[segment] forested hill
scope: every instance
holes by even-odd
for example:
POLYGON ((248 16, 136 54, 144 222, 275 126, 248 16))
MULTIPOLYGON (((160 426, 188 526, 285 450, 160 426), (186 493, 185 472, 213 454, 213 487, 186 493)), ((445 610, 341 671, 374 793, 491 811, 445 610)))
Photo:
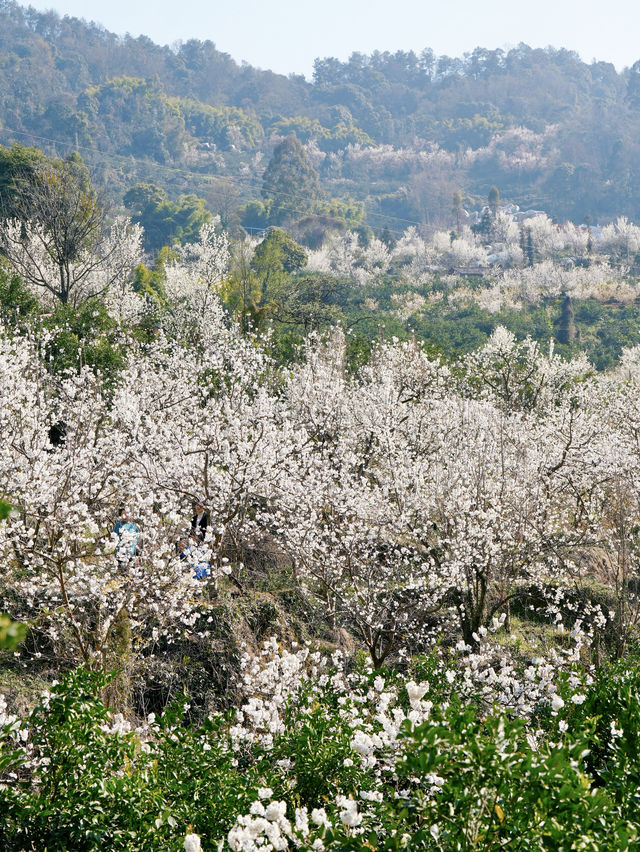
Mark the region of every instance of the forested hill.
POLYGON ((399 230, 410 221, 444 223, 451 218, 451 196, 457 189, 470 198, 466 206, 485 198, 490 185, 499 186, 502 197, 524 206, 540 208, 559 219, 604 221, 620 215, 640 219, 640 62, 620 74, 609 62, 584 63, 575 53, 561 49, 533 49, 523 44, 506 52, 479 48, 459 59, 433 55, 433 51, 355 54, 345 63, 332 59, 316 59, 313 82, 240 65, 209 41, 191 40, 172 47, 156 45, 146 37, 117 36, 94 24, 22 7, 11 0, 0 0, 0 144, 31 144, 63 155, 74 149, 103 174, 120 198, 136 180, 156 180, 172 192, 196 191, 216 208, 234 209, 259 196, 262 174, 276 143, 291 132, 299 137, 319 173, 324 198, 364 202, 372 225, 388 221, 399 230))

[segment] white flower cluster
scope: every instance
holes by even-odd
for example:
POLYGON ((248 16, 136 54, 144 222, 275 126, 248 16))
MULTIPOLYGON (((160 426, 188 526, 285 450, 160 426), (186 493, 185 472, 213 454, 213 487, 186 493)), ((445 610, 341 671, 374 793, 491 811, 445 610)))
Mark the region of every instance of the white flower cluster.
MULTIPOLYGON (((345 767, 359 763, 369 781, 369 787, 359 790, 357 799, 338 789, 327 809, 297 809, 293 818, 288 820, 284 801, 271 801, 273 789, 261 788, 248 814, 240 816, 228 837, 230 848, 250 852, 260 849, 323 849, 324 830, 328 827, 355 832, 366 830, 375 824, 375 806, 383 800, 382 786, 394 777, 396 764, 405 757, 409 741, 405 737, 406 729, 429 722, 439 724, 430 695, 431 683, 395 677, 388 680, 378 675, 371 686, 368 675, 341 671, 339 656, 327 661, 303 648, 292 653, 278 647, 273 639, 265 644, 258 659, 245 658, 244 688, 250 691, 259 688, 273 715, 270 720, 278 731, 283 732, 285 706, 295 707, 295 715, 287 720, 304 720, 309 708, 322 701, 325 694, 337 694, 341 717, 352 732, 350 743, 353 757, 345 760, 345 767), (279 672, 283 672, 287 684, 285 691, 278 688, 279 672), (267 697, 278 698, 269 704, 267 697), (403 705, 405 693, 409 705, 403 705)), ((462 696, 484 694, 488 707, 498 702, 527 715, 535 704, 549 703, 555 715, 565 703, 558 693, 555 681, 559 668, 542 659, 535 660, 518 679, 515 665, 493 668, 489 663, 489 647, 485 652, 463 655, 455 669, 443 662, 435 677, 462 696)), ((262 733, 263 721, 247 713, 246 704, 239 718, 244 718, 243 741, 268 744, 262 733)), ((436 797, 447 779, 432 772, 425 780, 424 791, 436 797)), ((578 705, 585 701, 584 692, 575 691, 571 703, 578 705)), ((582 688, 582 680, 573 676, 570 681, 576 691, 582 688)), ((537 748, 537 733, 529 733, 531 748, 537 748)), ((295 773, 295 764, 287 764, 286 771, 295 773)), ((568 728, 563 720, 559 725, 560 733, 568 728)), ((236 739, 240 736, 239 725, 232 734, 236 739)), ((255 709, 255 699, 248 704, 255 709)))
MULTIPOLYGON (((347 628, 366 648, 376 668, 402 650, 427 649, 438 632, 457 632, 474 651, 494 614, 505 611, 510 599, 541 583, 553 588, 584 580, 589 564, 612 575, 622 565, 640 476, 640 457, 635 436, 640 413, 640 390, 627 355, 623 375, 596 376, 583 357, 568 362, 499 328, 482 348, 449 370, 413 342, 381 344, 355 379, 346 373, 347 336, 338 329, 326 337, 309 336, 302 360, 283 371, 225 315, 216 291, 227 257, 226 240, 210 228, 169 269, 167 327, 143 348, 131 344, 128 360, 109 387, 87 367, 59 376, 44 368, 41 349, 48 341, 0 333, 0 432, 13 436, 0 459, 0 492, 15 512, 0 528, 0 557, 6 567, 6 602, 13 617, 29 619, 37 609, 40 627, 58 651, 87 662, 103 656, 116 620, 127 612, 136 637, 205 637, 208 627, 203 591, 243 572, 224 550, 230 541, 256 551, 265 546, 294 569, 297 587, 337 631, 347 628), (210 521, 202 546, 189 543, 191 503, 205 501, 210 521), (122 504, 131 511, 132 526, 120 536, 113 528, 122 504)), ((267 739, 278 734, 284 685, 266 700, 257 688, 242 712, 267 739)), ((592 609, 555 622, 554 630, 582 631, 571 637, 576 655, 608 629, 613 619, 592 609)), ((508 678, 494 667, 480 666, 487 695, 508 678)), ((362 269, 386 262, 382 246, 373 243, 362 269)), ((634 596, 633 586, 611 576, 612 586, 634 596)), ((344 240, 334 246, 341 258, 354 253, 344 240)), ((420 241, 415 232, 402 243, 402 252, 420 241)), ((428 251, 445 250, 442 234, 428 251)), ((296 673, 283 670, 277 675, 283 683, 296 673)))
MULTIPOLYGON (((286 803, 281 801, 271 801, 265 806, 260 800, 253 802, 249 814, 237 817, 236 824, 228 833, 227 840, 229 847, 240 852, 276 852, 293 848, 309 852, 323 852, 325 845, 323 840, 327 828, 335 827, 324 808, 313 809, 310 815, 306 807, 296 808, 292 824, 286 816, 286 803)), ((363 822, 363 815, 359 810, 357 801, 352 798, 340 795, 334 800, 337 808, 337 824, 345 828, 349 834, 358 833, 363 822)))
POLYGON ((9 734, 15 739, 26 741, 28 736, 28 731, 22 727, 20 719, 15 715, 8 712, 8 706, 4 695, 0 694, 0 731, 5 735, 9 734))

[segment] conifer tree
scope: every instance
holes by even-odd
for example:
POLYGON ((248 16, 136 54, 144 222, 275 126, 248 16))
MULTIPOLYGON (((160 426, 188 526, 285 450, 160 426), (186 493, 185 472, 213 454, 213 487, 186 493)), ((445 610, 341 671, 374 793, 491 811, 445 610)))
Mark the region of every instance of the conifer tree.
POLYGON ((299 218, 310 212, 321 193, 317 172, 309 161, 302 145, 295 135, 289 135, 275 149, 272 157, 264 173, 262 190, 263 198, 271 202, 271 222, 277 224, 288 218, 299 218))
POLYGON ((565 295, 563 302, 562 307, 557 336, 558 342, 570 345, 575 341, 576 335, 575 316, 571 298, 569 295, 565 295))
POLYGON ((492 186, 489 191, 488 198, 488 204, 494 219, 496 217, 500 207, 500 192, 496 186, 492 186))

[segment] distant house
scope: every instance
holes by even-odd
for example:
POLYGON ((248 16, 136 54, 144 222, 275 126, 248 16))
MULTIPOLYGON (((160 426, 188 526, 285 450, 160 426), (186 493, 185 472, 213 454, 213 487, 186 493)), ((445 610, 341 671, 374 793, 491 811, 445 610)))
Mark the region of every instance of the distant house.
POLYGON ((470 267, 451 267, 447 270, 448 274, 457 275, 461 277, 482 277, 486 274, 491 272, 489 267, 472 266, 470 267))
POLYGON ((519 223, 526 220, 539 216, 547 216, 546 212, 541 210, 530 209, 523 211, 519 211, 514 214, 514 220, 519 223))

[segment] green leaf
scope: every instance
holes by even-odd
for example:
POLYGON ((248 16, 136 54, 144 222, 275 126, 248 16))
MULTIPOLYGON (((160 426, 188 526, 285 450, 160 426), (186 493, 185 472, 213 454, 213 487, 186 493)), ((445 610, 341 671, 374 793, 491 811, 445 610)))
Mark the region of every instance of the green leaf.
POLYGON ((25 639, 27 631, 27 626, 23 624, 12 621, 6 614, 0 614, 0 649, 5 649, 12 650, 25 639))

